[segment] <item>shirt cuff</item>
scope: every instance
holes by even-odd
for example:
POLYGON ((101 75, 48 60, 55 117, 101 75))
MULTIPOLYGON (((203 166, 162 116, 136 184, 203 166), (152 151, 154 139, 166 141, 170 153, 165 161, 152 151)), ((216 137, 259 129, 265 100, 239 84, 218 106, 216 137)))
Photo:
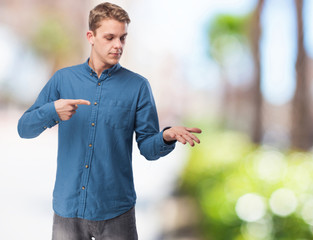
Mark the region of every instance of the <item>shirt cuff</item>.
POLYGON ((175 149, 176 143, 175 145, 176 141, 172 141, 174 142, 171 144, 169 144, 165 143, 164 139, 163 138, 163 131, 159 133, 159 141, 160 143, 159 148, 159 152, 160 156, 164 156, 166 155, 175 149))
POLYGON ((41 110, 42 111, 45 116, 46 114, 47 122, 44 124, 44 128, 50 128, 54 126, 60 122, 61 122, 61 120, 58 115, 55 108, 54 102, 50 102, 43 106, 41 110))

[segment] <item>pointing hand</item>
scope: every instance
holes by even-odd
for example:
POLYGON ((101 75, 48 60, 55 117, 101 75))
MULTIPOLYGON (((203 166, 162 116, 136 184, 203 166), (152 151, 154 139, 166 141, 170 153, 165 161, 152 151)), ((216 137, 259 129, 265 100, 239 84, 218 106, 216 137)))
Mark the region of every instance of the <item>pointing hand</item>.
POLYGON ((86 100, 80 99, 60 99, 54 102, 54 103, 56 111, 59 117, 62 121, 68 120, 75 114, 78 107, 78 105, 90 105, 90 102, 86 100))

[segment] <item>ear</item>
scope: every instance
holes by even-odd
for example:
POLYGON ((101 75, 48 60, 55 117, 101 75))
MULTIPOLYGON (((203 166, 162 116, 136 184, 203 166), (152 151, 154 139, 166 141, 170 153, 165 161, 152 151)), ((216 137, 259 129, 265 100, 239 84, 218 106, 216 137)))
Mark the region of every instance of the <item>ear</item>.
POLYGON ((93 31, 92 32, 91 30, 87 31, 87 35, 86 33, 87 39, 92 46, 94 45, 94 35, 93 31))

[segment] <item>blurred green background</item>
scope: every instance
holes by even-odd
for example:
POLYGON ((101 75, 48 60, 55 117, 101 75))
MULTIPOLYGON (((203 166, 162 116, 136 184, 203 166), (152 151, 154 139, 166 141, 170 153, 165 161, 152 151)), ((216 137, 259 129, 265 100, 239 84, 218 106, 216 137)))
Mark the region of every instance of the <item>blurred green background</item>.
MULTIPOLYGON (((138 193, 138 230, 143 240, 230 240, 296 240, 313 239, 313 157, 312 98, 313 84, 313 1, 307 0, 196 0, 192 2, 185 0, 122 0, 112 1, 127 10, 131 19, 126 47, 121 61, 122 65, 148 78, 151 84, 158 109, 161 127, 180 124, 202 128, 201 143, 194 148, 179 145, 172 155, 154 163, 137 163, 140 157, 134 149, 135 178, 138 193)), ((16 133, 16 124, 22 113, 33 103, 41 89, 55 71, 60 68, 85 62, 91 49, 85 38, 89 10, 102 1, 66 0, 0 0, 0 128, 1 162, 0 179, 4 184, 4 197, 1 201, 0 231, 9 239, 21 239, 14 226, 21 226, 25 220, 33 219, 23 229, 24 239, 45 239, 50 237, 52 216, 50 204, 55 171, 56 143, 56 128, 44 133, 39 139, 29 141, 19 139, 16 133), (40 234, 33 233, 37 227, 42 230, 40 234)))

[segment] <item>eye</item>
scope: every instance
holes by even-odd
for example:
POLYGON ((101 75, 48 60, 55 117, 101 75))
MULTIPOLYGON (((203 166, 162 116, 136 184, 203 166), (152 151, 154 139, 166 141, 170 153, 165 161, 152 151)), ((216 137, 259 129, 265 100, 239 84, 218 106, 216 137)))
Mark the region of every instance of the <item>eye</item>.
POLYGON ((126 36, 122 36, 120 39, 121 41, 125 41, 126 40, 126 36))
POLYGON ((111 40, 113 40, 113 37, 106 37, 106 39, 110 41, 111 40))

